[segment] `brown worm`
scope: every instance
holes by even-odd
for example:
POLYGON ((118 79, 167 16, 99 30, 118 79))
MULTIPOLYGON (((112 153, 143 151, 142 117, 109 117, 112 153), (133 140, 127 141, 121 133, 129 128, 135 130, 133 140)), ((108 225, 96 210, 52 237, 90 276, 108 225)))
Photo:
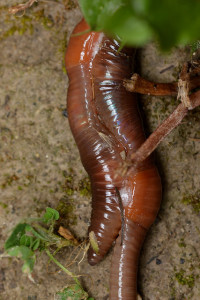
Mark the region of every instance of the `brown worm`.
POLYGON ((83 33, 90 28, 83 19, 76 27, 70 39, 66 55, 66 66, 69 79, 69 85, 67 101, 67 108, 71 129, 78 147, 83 164, 90 177, 92 189, 92 213, 89 231, 93 231, 97 240, 99 250, 96 254, 91 247, 88 254, 89 263, 93 265, 100 261, 112 245, 113 241, 118 237, 113 256, 110 281, 110 299, 123 300, 136 299, 137 268, 139 253, 147 230, 153 222, 159 209, 161 194, 161 187, 160 178, 151 158, 148 158, 138 166, 134 176, 129 177, 120 171, 125 160, 129 160, 132 153, 136 151, 145 140, 144 132, 137 104, 136 95, 126 91, 123 85, 123 79, 129 77, 131 72, 133 49, 124 48, 119 51, 120 44, 117 40, 108 38, 103 32, 93 32, 83 33))

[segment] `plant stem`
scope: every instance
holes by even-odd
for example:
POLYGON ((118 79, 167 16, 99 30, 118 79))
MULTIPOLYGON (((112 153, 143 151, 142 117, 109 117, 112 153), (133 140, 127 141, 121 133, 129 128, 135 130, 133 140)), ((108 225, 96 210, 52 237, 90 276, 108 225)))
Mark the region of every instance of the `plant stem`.
POLYGON ((68 275, 73 278, 76 283, 82 288, 81 285, 80 281, 77 279, 76 275, 71 272, 68 270, 56 259, 55 258, 50 252, 47 248, 46 250, 45 250, 50 259, 56 264, 68 275))
POLYGON ((153 95, 161 96, 170 95, 174 95, 174 97, 177 93, 177 83, 155 83, 147 80, 143 78, 138 74, 137 75, 136 73, 132 75, 131 79, 125 79, 124 81, 124 85, 127 90, 131 92, 134 92, 142 94, 153 95))
MULTIPOLYGON (((152 82, 141 77, 139 74, 135 73, 131 78, 132 79, 125 79, 123 83, 125 88, 129 91, 141 94, 157 96, 176 96, 178 92, 178 84, 177 82, 167 83, 158 83, 152 82)), ((189 89, 190 91, 200 86, 200 77, 192 77, 194 78, 189 78, 188 81, 189 89)))

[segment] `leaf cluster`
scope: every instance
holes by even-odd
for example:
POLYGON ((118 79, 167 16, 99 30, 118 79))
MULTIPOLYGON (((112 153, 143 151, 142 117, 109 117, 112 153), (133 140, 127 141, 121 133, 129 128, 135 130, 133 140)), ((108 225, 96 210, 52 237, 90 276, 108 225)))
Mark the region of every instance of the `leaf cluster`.
POLYGON ((30 219, 30 222, 20 223, 14 228, 11 234, 5 243, 4 247, 8 255, 18 257, 22 259, 24 263, 22 269, 23 272, 28 273, 32 273, 36 259, 36 255, 37 251, 40 252, 44 250, 48 247, 53 244, 62 245, 61 240, 64 240, 58 236, 54 235, 52 231, 53 231, 52 226, 55 221, 59 219, 59 213, 55 210, 48 207, 45 213, 42 218, 34 219, 30 219), (36 221, 50 225, 48 229, 39 225, 36 221))
POLYGON ((50 260, 57 264, 64 272, 73 278, 76 283, 73 285, 66 288, 61 292, 57 293, 61 300, 71 299, 74 300, 78 299, 87 300, 95 300, 92 298, 88 298, 88 294, 83 289, 80 282, 76 276, 62 265, 54 256, 57 251, 64 247, 71 245, 77 245, 77 239, 73 238, 70 232, 66 229, 68 239, 64 238, 53 233, 54 229, 55 222, 59 219, 59 213, 57 210, 47 207, 44 215, 40 218, 34 218, 36 219, 28 218, 24 223, 19 223, 13 230, 11 234, 5 243, 4 248, 8 255, 15 257, 21 258, 24 263, 22 269, 24 273, 30 274, 33 270, 36 259, 37 254, 43 251, 49 256, 50 260), (52 245, 56 246, 57 250, 52 255, 49 250, 52 245))
POLYGON ((200 0, 175 0, 165 0, 161 1, 157 0, 98 0, 94 1, 86 0, 80 0, 80 4, 85 18, 92 30, 99 31, 104 31, 113 36, 118 36, 121 40, 123 44, 128 44, 132 46, 141 46, 152 40, 158 41, 162 49, 167 50, 174 46, 192 43, 200 38, 200 20, 199 16, 200 8, 200 0))
POLYGON ((88 294, 77 284, 69 286, 62 291, 57 293, 58 297, 59 300, 64 300, 68 299, 77 300, 94 300, 94 298, 88 298, 88 294))

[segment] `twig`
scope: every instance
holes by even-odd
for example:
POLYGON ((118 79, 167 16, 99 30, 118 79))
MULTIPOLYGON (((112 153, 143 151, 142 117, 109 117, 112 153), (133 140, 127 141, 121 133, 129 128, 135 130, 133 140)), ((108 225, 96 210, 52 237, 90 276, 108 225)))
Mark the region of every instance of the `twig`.
POLYGON ((127 90, 131 92, 134 92, 142 94, 152 95, 156 95, 160 96, 165 95, 176 95, 177 93, 177 83, 155 83, 147 80, 141 77, 138 74, 134 73, 130 80, 129 79, 125 79, 124 81, 124 85, 127 90))
POLYGON ((30 0, 25 3, 24 4, 20 4, 13 6, 8 10, 10 14, 15 14, 20 11, 24 11, 28 8, 29 8, 36 2, 38 2, 38 0, 30 0))
POLYGON ((171 65, 165 68, 160 71, 160 74, 162 74, 171 69, 174 68, 174 65, 171 65))
MULTIPOLYGON (((131 78, 132 79, 125 79, 124 81, 124 85, 125 87, 128 91, 142 94, 158 96, 168 96, 166 95, 172 96, 176 96, 178 92, 178 84, 177 82, 169 83, 155 83, 147 80, 141 77, 140 76, 140 75, 135 73, 131 78)), ((200 86, 200 77, 190 77, 189 80, 189 89, 190 91, 200 86)))
MULTIPOLYGON (((133 173, 137 167, 139 163, 147 158, 156 148, 159 144, 175 127, 181 123, 182 119, 186 116, 188 112, 188 108, 183 105, 185 104, 182 103, 178 105, 178 106, 170 116, 165 120, 163 122, 149 137, 136 152, 132 154, 131 159, 132 159, 132 163, 128 171, 128 174, 133 173)), ((190 99, 191 109, 193 109, 198 106, 200 105, 200 91, 198 91, 190 95, 190 99)))

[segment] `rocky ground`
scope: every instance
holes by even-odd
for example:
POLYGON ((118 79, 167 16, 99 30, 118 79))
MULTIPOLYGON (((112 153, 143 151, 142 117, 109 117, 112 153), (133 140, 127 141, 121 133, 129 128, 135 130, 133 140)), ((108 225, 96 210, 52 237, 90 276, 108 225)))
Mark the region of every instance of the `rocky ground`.
MULTIPOLYGON (((77 149, 70 130, 67 118, 62 114, 65 109, 68 79, 64 67, 64 53, 71 31, 81 17, 80 10, 73 1, 40 1, 23 15, 15 17, 8 14, 8 1, 0 0, 0 77, 0 247, 0 254, 4 252, 3 244, 13 228, 22 218, 40 216, 48 206, 62 210, 64 217, 63 224, 68 228, 81 240, 86 239, 91 209, 91 197, 87 175, 82 167, 77 149)), ((196 109, 188 114, 181 124, 157 149, 156 158, 163 185, 163 200, 159 214, 146 239, 140 260, 139 275, 139 290, 143 300, 167 300, 200 299, 200 247, 200 192, 199 188, 200 150, 200 109, 196 109)), ((38 259, 33 274, 34 282, 30 281, 21 271, 22 263, 16 259, 4 257, 0 259, 0 299, 33 300, 54 300, 56 292, 73 281, 52 264, 48 264, 48 259, 43 253, 38 259)), ((70 247, 61 252, 55 257, 76 274, 80 276, 84 287, 95 300, 108 300, 109 283, 110 253, 101 264, 94 267, 89 266, 85 258, 81 264, 77 264, 84 251, 70 247), (74 256, 80 251, 79 257, 74 256)), ((139 51, 138 59, 140 72, 147 79, 164 82, 177 80, 182 63, 190 58, 189 48, 181 49, 174 49, 172 53, 162 56, 153 44, 139 51)), ((145 96, 140 100, 148 133, 152 132, 156 127, 177 105, 177 99, 145 96)), ((10 0, 9 5, 17 3, 10 0)))

